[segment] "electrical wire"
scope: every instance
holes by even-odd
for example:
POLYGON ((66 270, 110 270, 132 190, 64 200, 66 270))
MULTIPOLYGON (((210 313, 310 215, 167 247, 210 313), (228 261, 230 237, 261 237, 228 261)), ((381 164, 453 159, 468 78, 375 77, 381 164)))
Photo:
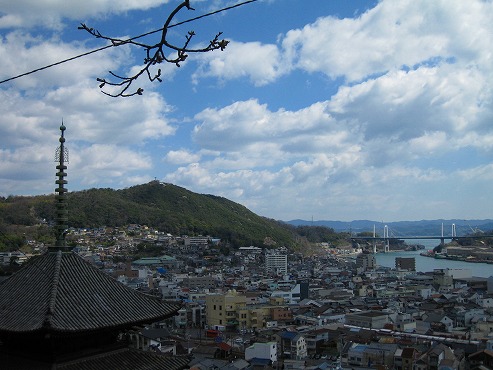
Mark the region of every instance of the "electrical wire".
MULTIPOLYGON (((0 85, 1 84, 38 72, 70 61, 84 57, 88 55, 108 49, 114 47, 123 45, 137 39, 159 32, 163 32, 164 28, 159 29, 155 30, 124 40, 120 43, 107 45, 63 60, 23 73, 0 81, 0 85)), ((243 2, 227 7, 208 13, 176 23, 168 26, 170 28, 194 21, 229 10, 251 3, 258 1, 259 0, 248 0, 243 2)))

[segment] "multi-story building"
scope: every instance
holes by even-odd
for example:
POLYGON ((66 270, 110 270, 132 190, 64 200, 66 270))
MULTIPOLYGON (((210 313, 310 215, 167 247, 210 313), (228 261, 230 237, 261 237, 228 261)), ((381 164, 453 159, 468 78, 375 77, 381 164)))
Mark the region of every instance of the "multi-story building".
POLYGON ((438 286, 440 292, 446 292, 450 291, 454 288, 453 281, 454 277, 450 270, 448 269, 434 269, 433 274, 433 285, 438 286))
POLYGON ((194 327, 198 328, 200 327, 204 327, 206 320, 205 314, 205 310, 204 306, 199 304, 195 302, 188 302, 187 304, 181 307, 177 314, 174 318, 174 325, 179 328, 187 328, 194 327))
POLYGON ((190 289, 214 289, 217 285, 216 277, 211 275, 207 275, 209 276, 188 276, 184 279, 183 280, 182 285, 190 289))
POLYGON ((276 321, 287 322, 291 322, 293 319, 293 314, 292 310, 288 307, 273 307, 272 306, 271 311, 272 320, 276 321))
POLYGON ((267 323, 276 322, 293 322, 293 314, 290 308, 280 304, 280 302, 275 303, 275 300, 271 300, 270 304, 248 304, 247 297, 235 291, 230 291, 225 294, 210 294, 205 297, 206 305, 206 319, 207 325, 211 328, 218 326, 224 326, 227 330, 250 329, 261 329, 267 327, 267 323))
POLYGON ((246 296, 238 294, 236 291, 229 291, 225 294, 212 294, 206 296, 206 315, 207 325, 210 327, 223 326, 227 329, 236 329, 243 326, 239 322, 240 316, 240 309, 246 307, 246 296))
POLYGON ((294 284, 290 287, 285 287, 282 289, 274 290, 271 294, 271 299, 277 299, 281 298, 285 304, 297 304, 302 300, 308 298, 309 294, 309 283, 305 281, 301 281, 301 282, 294 284))
POLYGON ((190 245, 207 245, 210 239, 210 237, 208 236, 196 236, 194 237, 185 237, 183 238, 185 246, 190 245))
POLYGON ((305 337, 299 333, 290 331, 283 331, 274 335, 274 337, 278 343, 278 348, 279 346, 281 356, 286 359, 301 360, 307 358, 307 347, 305 337))
POLYGON ((396 270, 401 270, 416 271, 416 265, 415 258, 413 257, 396 257, 395 260, 395 266, 396 270))
POLYGON ((356 256, 356 265, 357 271, 362 272, 370 270, 374 270, 376 267, 376 260, 374 255, 372 254, 366 253, 362 253, 356 256))
POLYGON ((286 275, 288 271, 287 266, 287 254, 266 254, 265 259, 265 266, 266 272, 276 274, 280 276, 286 275))

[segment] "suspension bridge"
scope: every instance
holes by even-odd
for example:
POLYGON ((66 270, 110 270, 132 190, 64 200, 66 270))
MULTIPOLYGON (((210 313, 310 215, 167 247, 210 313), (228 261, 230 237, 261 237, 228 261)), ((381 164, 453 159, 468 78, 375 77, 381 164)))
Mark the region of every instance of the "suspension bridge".
POLYGON ((457 236, 456 225, 452 223, 451 229, 451 233, 445 236, 443 223, 442 225, 440 235, 412 236, 397 236, 389 233, 389 227, 385 224, 383 231, 383 236, 377 236, 376 227, 373 227, 373 236, 351 236, 350 239, 355 242, 362 241, 372 242, 373 247, 373 251, 375 254, 377 250, 376 246, 378 241, 384 241, 384 252, 389 252, 390 248, 390 242, 400 240, 440 240, 440 244, 444 245, 446 240, 455 241, 470 239, 474 239, 493 238, 493 235, 487 235, 483 234, 477 235, 473 235, 457 236))

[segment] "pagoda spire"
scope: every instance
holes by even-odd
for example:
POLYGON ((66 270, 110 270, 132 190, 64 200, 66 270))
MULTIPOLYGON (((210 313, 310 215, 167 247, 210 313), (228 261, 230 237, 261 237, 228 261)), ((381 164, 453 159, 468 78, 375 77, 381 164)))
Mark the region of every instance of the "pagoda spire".
POLYGON ((64 131, 67 130, 62 121, 60 128, 61 134, 59 140, 60 144, 55 153, 55 162, 58 162, 56 175, 58 179, 54 182, 59 186, 55 190, 56 194, 56 224, 55 228, 56 232, 56 239, 55 246, 50 249, 57 251, 59 250, 64 251, 70 251, 72 248, 67 247, 65 237, 68 226, 67 224, 68 220, 68 213, 66 201, 66 197, 67 190, 65 187, 68 181, 64 178, 68 175, 65 171, 67 168, 66 163, 68 163, 68 151, 65 145, 64 131))

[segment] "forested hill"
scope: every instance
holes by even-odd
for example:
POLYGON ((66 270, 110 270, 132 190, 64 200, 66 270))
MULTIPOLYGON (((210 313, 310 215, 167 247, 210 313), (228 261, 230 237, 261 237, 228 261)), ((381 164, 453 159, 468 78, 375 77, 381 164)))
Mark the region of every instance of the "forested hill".
MULTIPOLYGON (((212 235, 231 242, 236 246, 294 246, 296 238, 296 228, 279 222, 256 215, 245 207, 222 197, 198 194, 174 185, 153 181, 149 183, 120 190, 106 189, 93 189, 68 193, 69 227, 77 227, 122 226, 130 224, 147 225, 175 235, 212 235)), ((55 215, 55 195, 26 197, 12 196, 0 200, 0 224, 23 225, 37 225, 42 220, 53 222, 55 215)))

